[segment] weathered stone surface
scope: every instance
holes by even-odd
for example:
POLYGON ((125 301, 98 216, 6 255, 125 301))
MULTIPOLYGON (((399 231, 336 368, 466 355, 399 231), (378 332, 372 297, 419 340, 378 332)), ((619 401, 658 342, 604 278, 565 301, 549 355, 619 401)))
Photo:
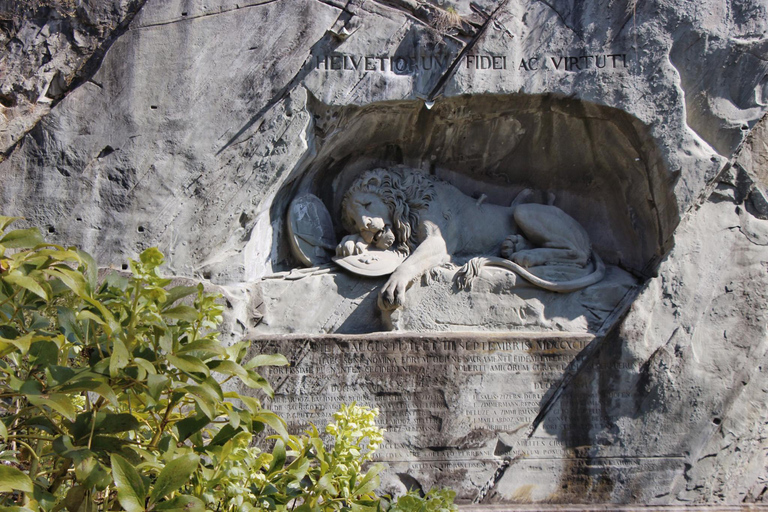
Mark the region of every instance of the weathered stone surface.
POLYGON ((81 86, 97 68, 101 59, 111 43, 120 33, 143 3, 143 0, 85 1, 78 3, 65 0, 31 0, 22 2, 6 1, 0 3, 0 45, 5 48, 0 57, 0 159, 25 134, 73 87, 81 86))
MULTIPOLYGON (((382 457, 392 461, 390 488, 441 483, 456 486, 465 500, 497 503, 749 504, 766 500, 766 263, 768 259, 766 138, 768 6, 759 0, 611 2, 540 1, 435 3, 315 0, 193 2, 149 0, 142 2, 81 2, 76 12, 22 7, 3 21, 0 136, 3 215, 23 215, 57 242, 80 244, 106 264, 118 267, 144 247, 158 245, 167 255, 172 273, 221 285, 229 306, 226 333, 230 339, 270 332, 271 347, 293 356, 295 364, 278 389, 296 425, 311 418, 319 422, 335 399, 380 403, 392 431, 382 457), (286 214, 293 197, 310 192, 325 202, 341 239, 340 198, 365 169, 405 165, 442 178, 477 200, 505 206, 524 188, 554 193, 559 207, 585 228, 595 250, 621 279, 609 303, 635 279, 640 285, 622 296, 636 299, 624 317, 609 308, 573 329, 592 334, 455 334, 423 339, 404 334, 312 338, 307 344, 273 335, 286 332, 378 331, 385 327, 374 306, 380 283, 329 272, 300 276, 287 242, 286 214), (569 350, 558 366, 524 370, 474 370, 465 344, 461 360, 426 360, 389 376, 373 370, 386 359, 428 354, 431 339, 490 341, 498 336, 525 341, 547 338, 591 340, 583 351, 569 350), (408 348, 354 349, 355 340, 407 340, 408 348), (514 394, 503 406, 493 395, 514 394), (284 270, 283 279, 259 279, 284 270)), ((419 302, 411 311, 413 323, 435 325, 429 309, 419 302)), ((476 350, 499 359, 504 349, 476 350)))
MULTIPOLYGON (((52 226, 61 239, 90 245, 105 261, 117 264, 140 247, 157 244, 171 252, 174 271, 187 275, 209 275, 218 282, 232 282, 267 274, 288 255, 273 247, 282 240, 283 207, 271 200, 282 186, 304 172, 331 133, 322 130, 336 125, 339 112, 308 104, 305 90, 325 104, 339 106, 434 97, 438 108, 445 97, 473 94, 564 96, 625 111, 650 127, 650 139, 630 139, 643 165, 659 167, 649 192, 662 219, 660 241, 669 240, 678 212, 688 209, 716 173, 762 113, 765 62, 758 59, 764 40, 761 2, 733 2, 729 21, 679 2, 580 7, 564 2, 482 3, 479 15, 463 4, 456 8, 471 22, 467 31, 440 33, 412 13, 373 2, 354 2, 344 9, 331 3, 295 0, 280 6, 255 2, 211 2, 192 8, 181 2, 146 2, 123 34, 112 43, 98 72, 64 99, 3 164, 4 202, 10 212, 23 214, 39 225, 52 226), (505 69, 480 69, 488 63, 482 56, 506 56, 505 69), (702 76, 688 96, 682 76, 702 76), (682 44, 697 38, 718 42, 703 48, 682 44), (675 179, 675 201, 669 202, 664 192, 675 179), (352 35, 343 40, 333 34, 344 26, 352 35), (46 202, 18 200, 37 194, 46 202), (704 135, 702 123, 714 130, 712 138, 704 135), (571 64, 571 56, 595 56, 571 64), (193 250, 189 243, 205 240, 193 250), (492 21, 477 21, 492 13, 492 21)), ((576 102, 554 111, 588 123, 586 137, 556 117, 537 125, 542 108, 533 104, 533 117, 511 133, 502 127, 515 119, 466 117, 465 131, 509 133, 505 140, 475 135, 490 150, 507 147, 508 160, 476 162, 467 141, 450 150, 453 135, 427 153, 412 153, 380 107, 369 107, 370 125, 391 129, 392 137, 382 131, 379 146, 366 145, 369 154, 422 167, 437 159, 436 168, 472 174, 500 167, 512 175, 495 183, 519 184, 522 176, 536 177, 534 185, 562 186, 556 173, 569 169, 575 181, 591 161, 603 161, 596 167, 619 170, 628 166, 604 157, 616 143, 588 126, 596 111, 576 102), (514 157, 525 148, 535 148, 543 161, 514 157), (506 146, 522 136, 523 147, 506 146), (566 140, 573 144, 552 152, 566 140)), ((429 112, 413 103, 402 119, 412 128, 429 112)), ((333 143, 340 159, 359 153, 362 146, 344 149, 333 143)), ((468 114, 474 104, 455 106, 468 114)))
POLYGON ((562 294, 544 291, 512 273, 491 267, 484 271, 470 290, 458 290, 455 283, 456 269, 437 268, 408 291, 403 309, 382 313, 384 325, 392 330, 412 332, 471 331, 507 332, 516 331, 572 332, 596 334, 612 325, 624 304, 623 299, 632 292, 638 280, 617 267, 609 267, 605 277, 598 283, 578 291, 562 294))

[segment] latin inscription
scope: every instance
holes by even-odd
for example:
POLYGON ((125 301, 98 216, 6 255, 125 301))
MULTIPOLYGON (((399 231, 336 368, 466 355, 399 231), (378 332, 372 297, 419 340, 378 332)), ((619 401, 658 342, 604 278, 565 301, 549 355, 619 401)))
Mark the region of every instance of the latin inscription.
MULTIPOLYGON (((509 55, 477 54, 470 53, 461 57, 458 68, 480 72, 492 71, 525 73, 542 72, 570 72, 593 71, 598 72, 615 70, 619 71, 630 67, 631 59, 627 53, 606 53, 562 55, 516 56, 509 55)), ((414 74, 424 71, 438 70, 442 72, 448 69, 453 62, 449 55, 435 54, 426 54, 405 56, 387 55, 368 55, 334 53, 312 57, 309 62, 316 69, 321 71, 366 72, 405 74, 414 74)))
MULTIPOLYGON (((378 456, 383 459, 394 458, 392 433, 400 433, 409 438, 429 438, 450 444, 445 427, 449 422, 453 429, 469 432, 476 430, 492 432, 516 431, 533 421, 539 412, 543 398, 571 366, 581 364, 581 353, 592 338, 576 337, 520 339, 455 339, 445 340, 410 338, 329 340, 313 344, 308 356, 292 366, 271 368, 266 378, 279 384, 270 407, 289 421, 294 430, 302 430, 311 422, 318 424, 328 421, 341 403, 357 402, 380 408, 382 426, 388 431, 388 439, 378 456)), ((566 424, 573 419, 561 419, 556 406, 548 415, 550 422, 566 424)), ((532 446, 519 447, 520 453, 528 452, 532 446)))
MULTIPOLYGON (((458 485, 461 500, 474 499, 475 488, 462 482, 493 482, 505 461, 516 460, 515 475, 523 468, 532 475, 538 467, 552 482, 565 463, 577 477, 581 469, 572 461, 583 458, 590 460, 589 448, 571 440, 571 435, 606 428, 605 404, 634 400, 629 391, 596 392, 587 385, 571 389, 567 400, 550 400, 567 375, 576 375, 585 363, 598 370, 617 371, 634 369, 634 362, 610 361, 598 367, 587 354, 591 352, 591 335, 564 335, 522 336, 447 335, 439 337, 409 335, 391 336, 331 336, 315 338, 294 337, 253 341, 256 353, 281 352, 288 357, 292 365, 266 369, 265 376, 275 387, 275 397, 264 404, 286 419, 291 432, 302 432, 311 422, 320 427, 332 420, 332 416, 341 404, 355 402, 380 409, 379 425, 386 430, 384 442, 376 453, 376 460, 389 464, 382 478, 387 482, 397 482, 400 474, 418 475, 437 485, 458 485)), ((617 468, 636 463, 632 459, 621 457, 600 462, 617 468)))

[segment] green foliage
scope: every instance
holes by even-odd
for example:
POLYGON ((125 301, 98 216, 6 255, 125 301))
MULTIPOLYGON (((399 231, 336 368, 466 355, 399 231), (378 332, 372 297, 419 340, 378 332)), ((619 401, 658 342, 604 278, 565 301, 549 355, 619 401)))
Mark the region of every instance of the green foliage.
POLYGON ((456 494, 454 491, 446 489, 432 489, 423 497, 418 493, 414 491, 410 491, 405 495, 400 497, 389 507, 388 512, 454 512, 458 511, 458 507, 453 503, 456 494))
POLYGON ((190 512, 272 510, 316 511, 453 510, 449 494, 407 495, 391 505, 373 493, 379 484, 380 465, 366 465, 383 439, 383 431, 375 426, 376 411, 353 404, 339 411, 325 433, 334 440, 328 448, 315 426, 301 436, 289 435, 282 419, 262 407, 258 399, 222 389, 222 383, 233 380, 270 395, 273 389, 257 371, 261 366, 289 364, 283 356, 262 354, 245 361, 248 342, 222 347, 216 331, 224 312, 215 295, 206 294, 202 287, 173 286, 157 272, 164 256, 155 248, 146 250, 131 265, 131 276, 110 274, 99 283, 95 262, 84 252, 44 243, 37 229, 6 231, 14 219, 0 216, 0 512, 186 511, 190 512), (271 453, 251 445, 254 435, 268 428, 276 433, 269 438, 271 453))
POLYGON ((287 438, 283 422, 255 399, 222 390, 222 382, 235 378, 249 387, 272 393, 268 383, 256 371, 265 364, 288 364, 283 356, 261 356, 245 362, 246 342, 227 347, 220 345, 216 331, 223 309, 214 296, 203 292, 202 286, 169 288, 170 281, 157 274, 164 257, 155 248, 142 252, 140 260, 131 262, 131 277, 111 275, 98 284, 95 264, 85 253, 44 243, 37 229, 5 231, 13 219, 0 217, 0 398, 2 458, 14 464, 0 467, 1 506, 21 505, 30 510, 59 511, 204 509, 201 493, 196 496, 208 462, 226 450, 231 439, 247 440, 268 425, 287 438))
POLYGON ((380 502, 373 492, 378 486, 380 465, 373 465, 364 471, 361 464, 369 461, 375 449, 383 440, 383 431, 374 425, 378 411, 352 404, 349 408, 345 406, 333 416, 337 420, 326 427, 326 432, 333 436, 333 445, 328 449, 315 426, 300 436, 289 435, 286 439, 274 437, 275 443, 271 453, 264 453, 255 447, 247 447, 250 440, 247 434, 241 433, 228 442, 214 458, 211 467, 204 469, 204 480, 209 487, 201 492, 208 505, 221 504, 219 509, 233 512, 259 510, 330 511, 353 510, 358 511, 379 510, 380 502))

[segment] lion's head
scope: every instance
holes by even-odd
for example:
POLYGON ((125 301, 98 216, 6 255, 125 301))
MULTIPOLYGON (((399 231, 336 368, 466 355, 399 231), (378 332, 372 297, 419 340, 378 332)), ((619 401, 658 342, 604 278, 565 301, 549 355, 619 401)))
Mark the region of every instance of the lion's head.
POLYGON ((408 254, 416 244, 414 228, 419 225, 420 213, 429 206, 434 197, 434 187, 432 178, 416 170, 402 167, 388 169, 379 168, 364 172, 351 186, 344 196, 342 203, 342 224, 348 232, 361 234, 367 243, 372 243, 385 250, 395 244, 397 250, 408 254), (377 212, 376 197, 386 206, 389 219, 384 217, 383 212, 377 212))

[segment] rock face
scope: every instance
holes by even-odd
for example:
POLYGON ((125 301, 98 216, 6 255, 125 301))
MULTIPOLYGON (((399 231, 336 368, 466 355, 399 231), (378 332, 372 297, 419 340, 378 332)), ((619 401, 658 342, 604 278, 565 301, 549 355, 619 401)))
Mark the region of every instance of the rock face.
POLYGON ((82 246, 106 264, 119 267, 145 247, 156 245, 167 254, 170 270, 179 277, 205 280, 227 292, 231 337, 258 336, 253 349, 275 348, 294 358, 290 374, 275 374, 276 409, 295 402, 311 404, 289 418, 296 429, 336 402, 356 400, 380 405, 390 435, 380 457, 393 463, 387 484, 393 491, 413 485, 454 485, 464 501, 486 503, 740 504, 766 499, 766 288, 768 277, 768 121, 768 5, 757 0, 612 2, 482 0, 470 3, 354 0, 210 1, 16 2, 1 10, 0 137, 3 215, 19 215, 48 232, 51 241, 82 246), (538 203, 554 195, 555 204, 581 225, 618 285, 598 284, 565 298, 515 288, 514 274, 484 273, 479 287, 467 295, 455 295, 447 277, 411 285, 404 310, 381 315, 375 302, 388 277, 364 280, 328 264, 305 269, 291 248, 288 218, 294 198, 315 195, 333 220, 293 226, 322 226, 316 238, 303 230, 295 244, 318 256, 310 264, 326 262, 324 247, 350 233, 341 221, 343 195, 364 170, 405 166, 445 181, 482 204, 506 206, 524 189, 534 189, 538 203), (498 332, 434 334, 451 321, 463 330, 498 332), (541 320, 517 322, 523 311, 541 320), (401 333, 379 332, 400 325, 401 333))

